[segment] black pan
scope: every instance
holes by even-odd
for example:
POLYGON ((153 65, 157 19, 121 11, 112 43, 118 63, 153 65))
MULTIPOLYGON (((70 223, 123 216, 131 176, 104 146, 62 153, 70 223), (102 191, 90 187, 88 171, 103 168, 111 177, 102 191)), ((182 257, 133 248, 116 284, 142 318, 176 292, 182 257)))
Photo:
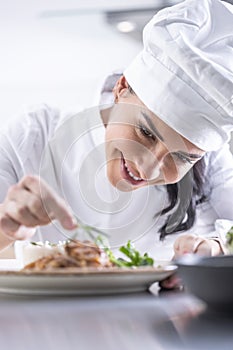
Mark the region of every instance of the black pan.
POLYGON ((233 255, 229 255, 213 257, 202 257, 195 255, 185 255, 176 262, 178 269, 177 273, 182 279, 185 289, 205 302, 209 306, 207 307, 225 311, 233 311, 233 255))

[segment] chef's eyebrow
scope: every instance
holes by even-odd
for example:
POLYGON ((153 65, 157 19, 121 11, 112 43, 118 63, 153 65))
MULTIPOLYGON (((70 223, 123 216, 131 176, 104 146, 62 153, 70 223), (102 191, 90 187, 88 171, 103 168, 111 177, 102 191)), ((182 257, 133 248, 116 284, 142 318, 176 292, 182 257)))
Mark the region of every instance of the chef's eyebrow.
MULTIPOLYGON (((141 114, 144 118, 150 127, 153 132, 158 138, 159 139, 163 142, 165 142, 164 139, 155 126, 152 121, 150 116, 148 115, 143 111, 141 111, 141 114)), ((184 156, 188 157, 192 159, 198 159, 202 158, 202 155, 197 154, 193 153, 189 153, 182 151, 178 151, 176 152, 184 156)))
POLYGON ((144 118, 150 127, 153 132, 159 140, 160 139, 163 143, 164 141, 164 139, 155 126, 151 120, 151 117, 145 113, 146 112, 141 111, 141 114, 144 118))

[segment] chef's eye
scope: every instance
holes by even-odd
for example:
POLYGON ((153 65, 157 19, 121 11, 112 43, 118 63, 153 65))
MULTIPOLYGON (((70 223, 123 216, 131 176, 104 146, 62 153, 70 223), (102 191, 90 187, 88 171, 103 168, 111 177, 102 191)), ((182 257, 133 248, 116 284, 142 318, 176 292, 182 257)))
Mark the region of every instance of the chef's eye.
POLYGON ((155 138, 154 134, 152 134, 150 130, 146 127, 143 125, 139 125, 139 129, 141 134, 145 137, 148 138, 152 138, 150 139, 155 140, 155 138))
POLYGON ((172 153, 172 156, 176 158, 183 163, 187 164, 186 163, 192 164, 195 162, 193 161, 189 158, 177 152, 173 152, 175 153, 172 153))

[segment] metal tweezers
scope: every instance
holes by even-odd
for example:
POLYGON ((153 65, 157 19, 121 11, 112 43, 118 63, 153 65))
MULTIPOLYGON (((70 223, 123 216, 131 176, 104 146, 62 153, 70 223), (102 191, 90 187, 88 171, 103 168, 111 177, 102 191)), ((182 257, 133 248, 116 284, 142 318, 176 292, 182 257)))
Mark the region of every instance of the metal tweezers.
POLYGON ((70 238, 71 240, 76 238, 77 237, 78 237, 80 229, 84 231, 90 238, 90 239, 94 240, 97 238, 97 234, 98 235, 106 237, 109 237, 109 234, 106 233, 101 230, 97 229, 96 227, 85 224, 75 215, 74 216, 77 222, 78 226, 76 230, 74 232, 71 238, 70 238))

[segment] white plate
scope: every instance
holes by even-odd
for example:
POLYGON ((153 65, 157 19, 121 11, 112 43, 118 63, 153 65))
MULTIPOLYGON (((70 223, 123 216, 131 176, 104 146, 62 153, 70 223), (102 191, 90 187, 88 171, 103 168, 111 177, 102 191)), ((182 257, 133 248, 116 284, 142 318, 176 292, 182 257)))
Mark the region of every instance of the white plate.
POLYGON ((170 265, 157 268, 153 267, 149 267, 133 269, 123 268, 85 269, 59 270, 51 272, 11 271, 0 271, 0 293, 38 295, 84 295, 111 294, 146 291, 154 282, 161 281, 172 274, 178 267, 170 265))

